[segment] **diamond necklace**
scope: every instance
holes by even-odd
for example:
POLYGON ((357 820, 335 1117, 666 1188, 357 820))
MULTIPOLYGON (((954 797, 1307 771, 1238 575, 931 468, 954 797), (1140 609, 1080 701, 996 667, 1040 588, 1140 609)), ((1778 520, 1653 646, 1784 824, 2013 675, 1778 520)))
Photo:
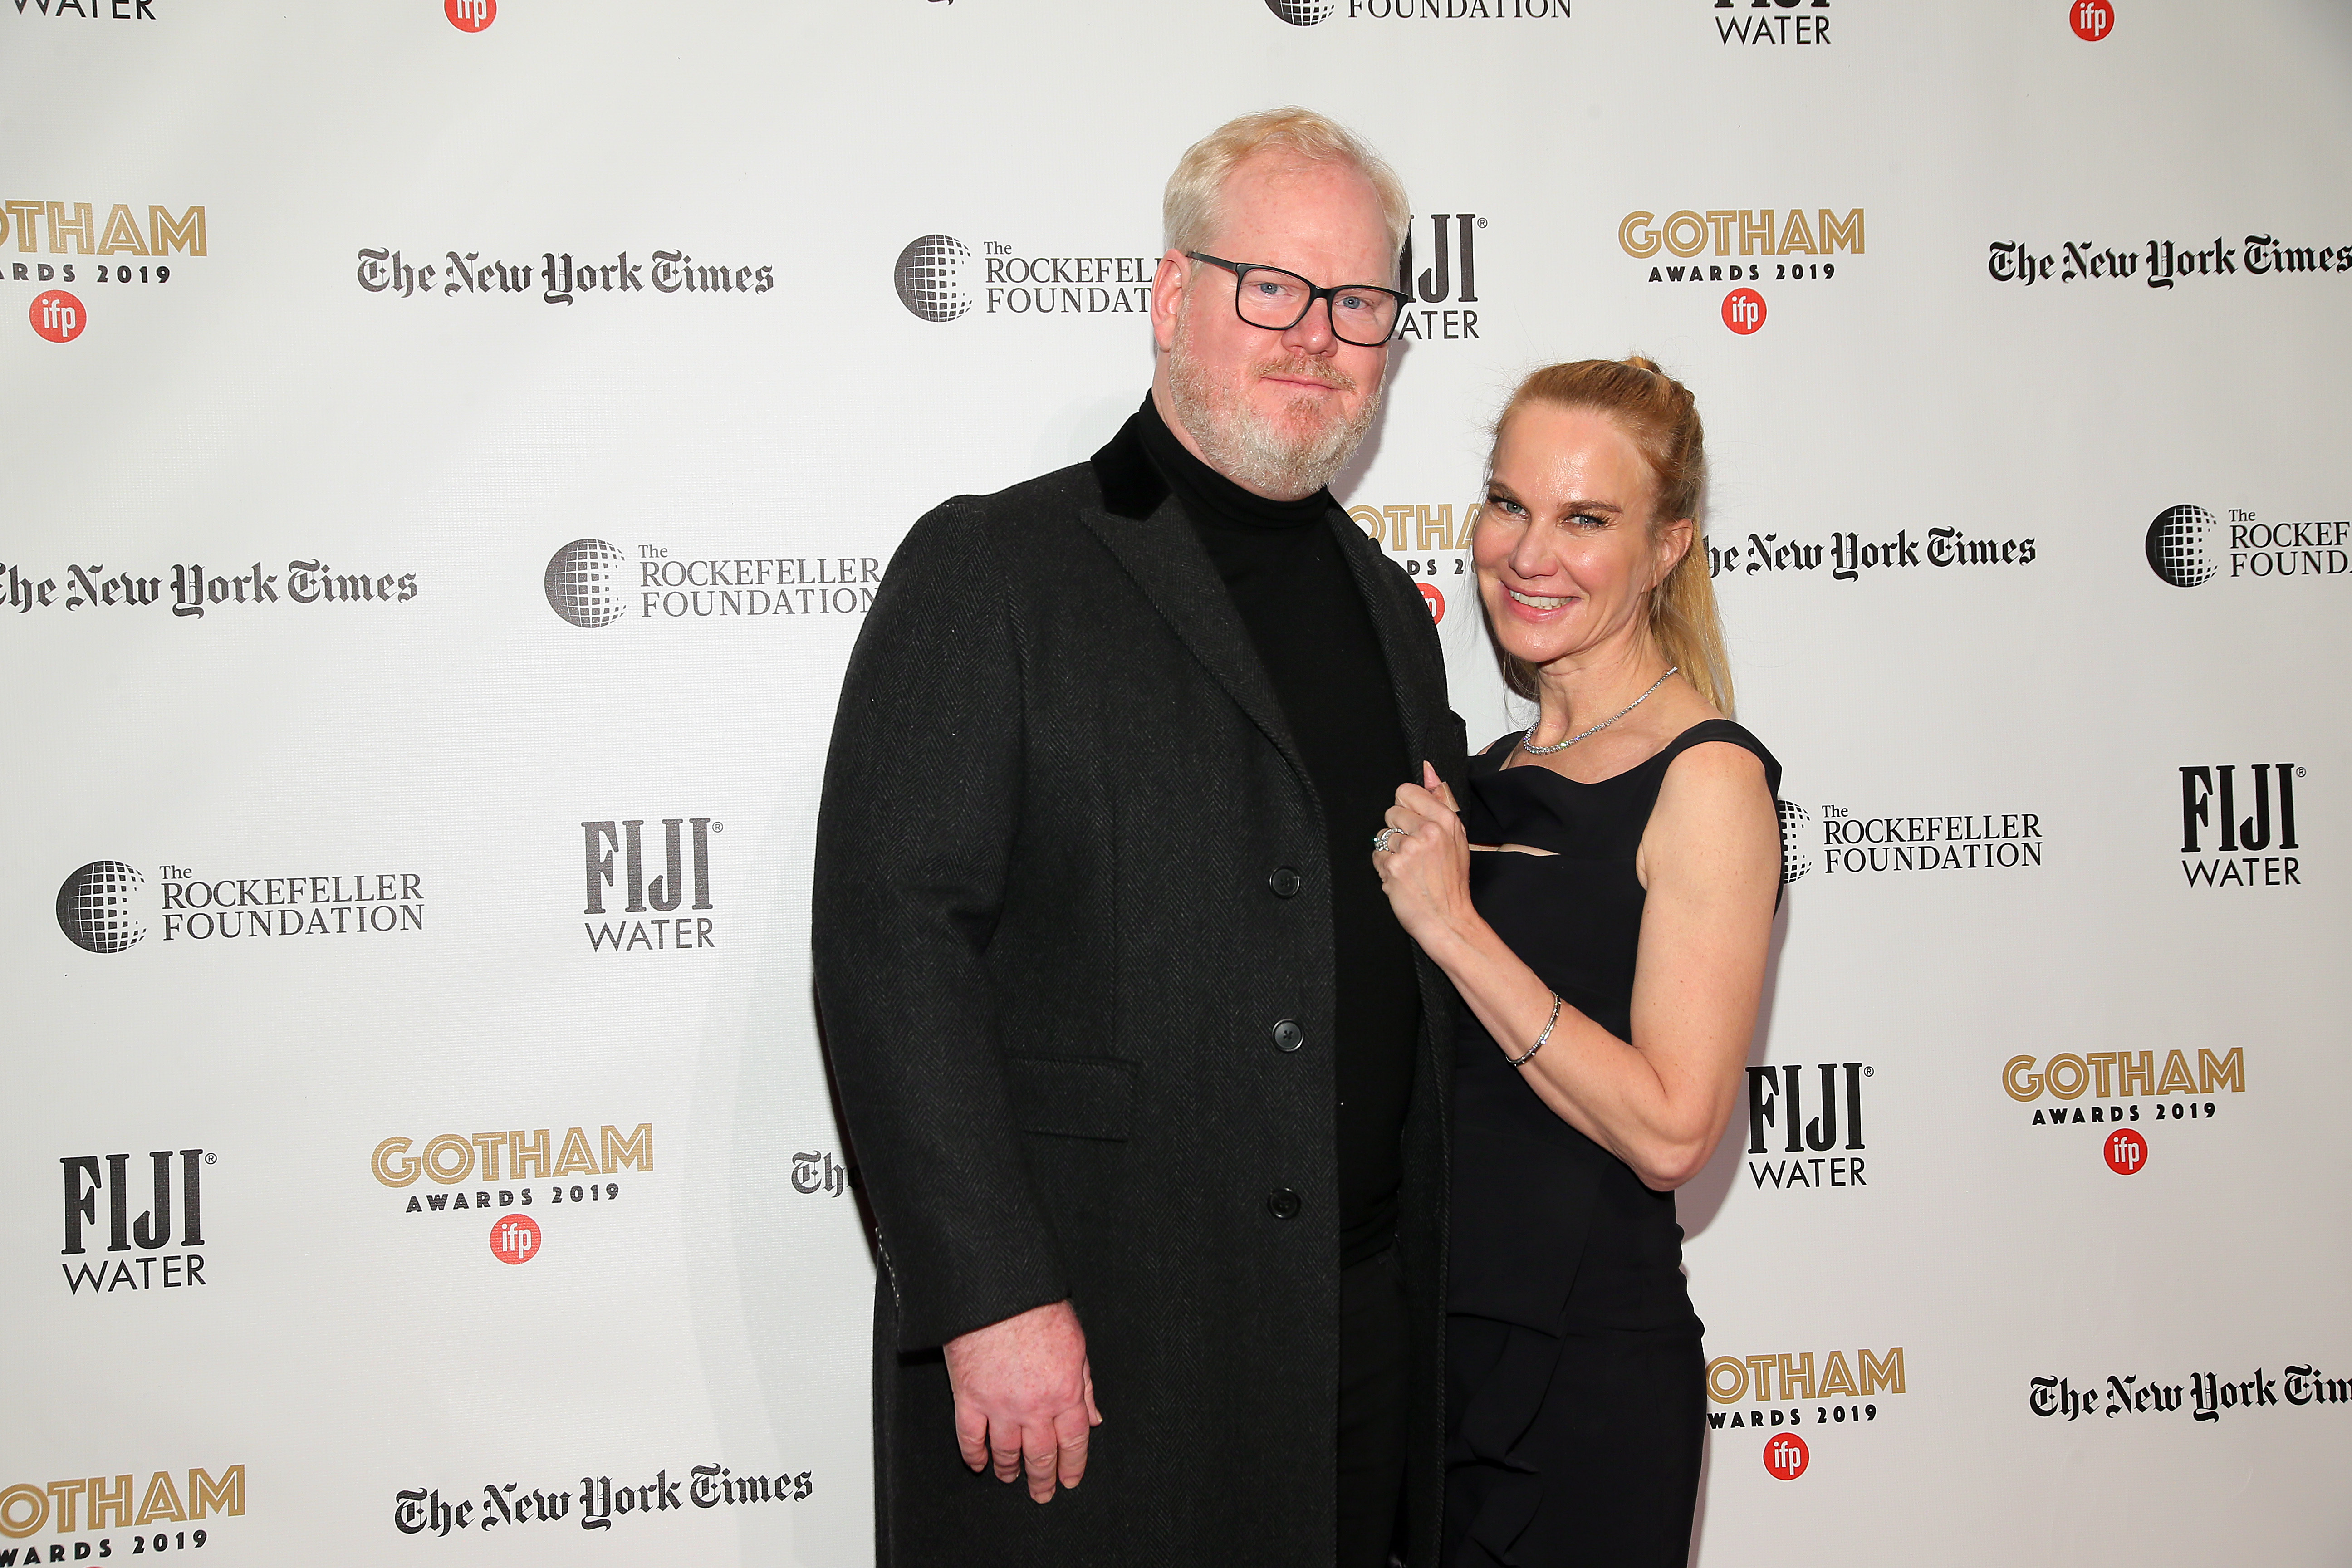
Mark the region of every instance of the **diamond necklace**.
POLYGON ((1641 695, 1614 715, 1558 742, 1543 746, 1533 745, 1531 738, 1536 730, 1532 724, 1522 739, 1520 747, 1531 755, 1548 755, 1566 749, 1613 724, 1630 713, 1679 670, 1676 666, 1672 667, 1641 695))

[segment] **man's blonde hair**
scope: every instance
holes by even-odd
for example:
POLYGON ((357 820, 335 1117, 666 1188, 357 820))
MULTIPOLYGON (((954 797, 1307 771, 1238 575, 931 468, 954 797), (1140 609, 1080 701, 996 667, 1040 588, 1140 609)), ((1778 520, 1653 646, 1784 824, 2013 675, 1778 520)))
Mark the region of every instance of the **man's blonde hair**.
POLYGON ((1163 224, 1168 247, 1181 252, 1204 249, 1223 226, 1224 188, 1233 171, 1244 160, 1262 152, 1280 152, 1307 163, 1337 163, 1354 167, 1372 184, 1381 200, 1389 234, 1391 258, 1402 250, 1412 216, 1402 184, 1389 164, 1352 132, 1324 115, 1295 106, 1248 114, 1227 122, 1186 150, 1168 182, 1163 197, 1163 224))

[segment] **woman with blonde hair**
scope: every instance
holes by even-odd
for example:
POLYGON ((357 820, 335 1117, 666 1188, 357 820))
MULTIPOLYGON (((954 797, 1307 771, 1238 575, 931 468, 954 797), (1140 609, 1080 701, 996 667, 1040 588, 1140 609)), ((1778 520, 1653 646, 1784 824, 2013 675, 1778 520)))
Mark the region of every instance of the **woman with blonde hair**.
POLYGON ((1538 708, 1534 724, 1475 757, 1461 803, 1432 773, 1402 789, 1375 843, 1375 863, 1399 921, 1458 989, 1448 1334, 1447 1564, 1580 1564, 1682 1566, 1687 1556, 1706 1421, 1702 1329, 1685 1289, 1673 1192, 1706 1164, 1733 1110, 1757 1016, 1779 884, 1778 764, 1752 734, 1730 721, 1731 688, 1696 515, 1704 473, 1703 429, 1690 393, 1645 359, 1555 364, 1527 378, 1499 417, 1473 552, 1484 611, 1509 686, 1538 708))

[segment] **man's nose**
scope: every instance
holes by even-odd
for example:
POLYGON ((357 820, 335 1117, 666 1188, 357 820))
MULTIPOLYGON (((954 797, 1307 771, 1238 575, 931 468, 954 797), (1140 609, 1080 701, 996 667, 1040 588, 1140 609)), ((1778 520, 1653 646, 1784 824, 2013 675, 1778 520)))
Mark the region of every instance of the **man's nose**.
POLYGON ((1326 297, 1311 300, 1306 314, 1281 336, 1284 346, 1295 352, 1321 355, 1333 353, 1339 341, 1332 329, 1329 302, 1326 297))

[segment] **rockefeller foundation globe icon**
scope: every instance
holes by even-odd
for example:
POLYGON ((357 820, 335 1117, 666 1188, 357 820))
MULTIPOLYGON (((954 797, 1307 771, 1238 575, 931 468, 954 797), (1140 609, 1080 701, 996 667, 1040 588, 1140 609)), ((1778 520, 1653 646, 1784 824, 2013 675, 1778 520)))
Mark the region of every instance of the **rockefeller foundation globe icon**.
POLYGON ((2173 586, 2186 588, 2196 587, 2212 579, 2219 563, 2208 546, 2218 523, 2210 512, 2195 505, 2182 504, 2168 508, 2151 522, 2146 539, 2146 553, 2149 566, 2160 579, 2173 586))
POLYGON ((82 949, 98 954, 126 951, 143 938, 146 927, 133 905, 133 895, 145 880, 136 868, 117 860, 100 860, 81 866, 66 879, 58 894, 57 915, 62 932, 82 949))
POLYGON ((1805 808, 1796 803, 1783 800, 1778 803, 1781 847, 1781 882, 1785 884, 1799 879, 1811 869, 1811 858, 1802 850, 1798 841, 1798 833, 1810 820, 1810 815, 1805 808))
POLYGON ((920 319, 934 322, 951 321, 969 312, 973 301, 963 287, 963 268, 972 253, 961 241, 942 234, 929 234, 909 242, 899 254, 894 268, 893 283, 905 308, 920 319))
POLYGON ((622 592, 625 558, 618 547, 601 540, 585 537, 564 545, 549 560, 543 584, 549 604, 562 617, 577 626, 593 628, 608 625, 624 616, 625 606, 622 592))
POLYGON ((1266 0, 1269 10, 1286 23, 1298 26, 1313 26, 1328 18, 1335 11, 1337 0, 1266 0))

